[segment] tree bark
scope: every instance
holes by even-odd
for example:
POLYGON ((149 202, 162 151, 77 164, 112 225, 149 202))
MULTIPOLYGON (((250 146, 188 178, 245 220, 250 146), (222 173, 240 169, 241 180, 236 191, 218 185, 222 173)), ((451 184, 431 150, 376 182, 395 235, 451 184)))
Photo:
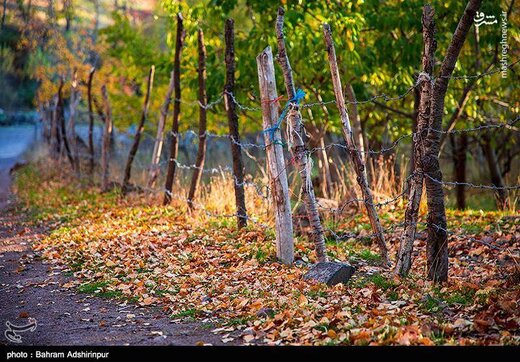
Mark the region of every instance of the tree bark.
POLYGON ((172 70, 170 77, 170 82, 166 94, 165 99, 161 107, 159 120, 158 122, 156 138, 155 138, 153 151, 152 154, 152 161, 150 166, 148 184, 147 183, 148 188, 153 188, 158 177, 160 173, 160 161, 164 139, 164 129, 169 109, 170 104, 172 100, 172 96, 174 88, 174 79, 175 81, 174 71, 172 70))
MULTIPOLYGON (((457 137, 451 133, 450 138, 452 149, 454 172, 456 182, 461 183, 466 183, 466 167, 467 155, 468 139, 466 133, 461 133, 460 137, 457 137)), ((458 209, 463 210, 466 208, 465 195, 465 186, 461 184, 456 186, 456 204, 458 209)))
POLYGON ((195 199, 197 188, 202 176, 205 159, 206 149, 206 141, 207 137, 206 133, 207 123, 207 112, 206 108, 207 104, 206 83, 206 48, 204 44, 204 36, 202 30, 198 29, 198 78, 199 92, 198 96, 199 100, 199 141, 197 154, 188 196, 188 205, 190 209, 193 209, 193 200, 195 199))
POLYGON ((66 126, 64 111, 64 107, 63 92, 64 82, 61 78, 58 93, 58 104, 57 108, 58 116, 59 123, 61 127, 61 139, 63 143, 66 155, 70 163, 73 170, 75 169, 75 164, 74 160, 67 137, 66 126))
POLYGON ((233 166, 235 201, 237 213, 237 223, 239 229, 247 226, 247 212, 245 203, 244 180, 244 167, 242 159, 238 121, 238 117, 235 104, 231 97, 234 93, 235 85, 235 64, 234 41, 234 23, 233 19, 227 19, 225 26, 225 41, 226 45, 225 52, 226 74, 226 82, 224 90, 225 93, 224 97, 227 114, 233 166))
POLYGON ((3 9, 1 25, 1 29, 3 30, 5 22, 6 15, 7 1, 8 0, 4 0, 3 3, 3 9))
POLYGON ((429 128, 424 147, 423 170, 426 175, 425 184, 427 193, 428 209, 427 267, 428 271, 428 278, 437 282, 447 281, 448 275, 448 255, 447 226, 444 199, 444 194, 442 186, 442 174, 439 163, 440 137, 442 126, 442 120, 444 112, 444 102, 449 82, 459 55, 475 16, 481 4, 481 0, 469 0, 467 5, 454 33, 453 37, 441 66, 440 73, 433 86, 432 105, 432 113, 430 119, 429 128))
POLYGON ((76 177, 80 178, 80 165, 79 150, 76 138, 75 122, 76 112, 80 100, 78 88, 77 73, 75 70, 71 84, 71 91, 69 109, 69 129, 71 144, 71 148, 73 153, 74 165, 74 169, 76 177))
MULTIPOLYGON (((353 121, 353 136, 356 143, 360 150, 365 150, 364 143, 363 132, 361 124, 361 120, 359 115, 358 108, 356 103, 357 101, 355 93, 352 86, 349 82, 346 86, 346 95, 349 102, 348 107, 349 114, 350 114, 353 121)), ((369 154, 361 151, 361 157, 364 164, 367 165, 368 161, 369 154)), ((364 171, 368 181, 371 179, 366 167, 364 171)))
POLYGON ((331 30, 329 24, 323 24, 325 40, 329 59, 330 67, 337 107, 339 111, 342 124, 342 132, 347 145, 349 154, 353 164, 357 176, 357 180, 362 192, 367 213, 378 244, 383 261, 387 265, 390 263, 382 228, 373 202, 372 192, 367 181, 365 169, 365 165, 362 159, 361 154, 354 141, 353 134, 345 104, 339 73, 331 30))
POLYGON ((163 200, 163 205, 167 205, 171 202, 172 194, 172 188, 176 169, 176 165, 178 150, 178 137, 180 109, 181 90, 180 83, 180 61, 185 35, 183 24, 183 18, 181 13, 177 13, 176 45, 174 60, 174 97, 173 118, 170 149, 168 163, 168 169, 166 178, 164 199, 163 200))
POLYGON ((125 169, 123 181, 122 186, 122 192, 124 196, 130 189, 130 183, 132 164, 139 147, 141 135, 144 130, 144 125, 148 115, 149 106, 150 102, 150 97, 153 86, 154 75, 156 66, 152 65, 149 72, 147 83, 147 89, 144 102, 143 109, 141 117, 134 139, 134 141, 130 150, 125 169))
POLYGON ((51 148, 52 150, 51 155, 55 160, 59 159, 61 152, 61 140, 59 124, 59 106, 58 108, 59 101, 59 97, 57 93, 53 98, 51 120, 51 148))
POLYGON ((93 109, 92 88, 93 79, 95 72, 95 67, 92 67, 89 73, 89 76, 87 86, 88 109, 89 117, 88 140, 89 156, 89 171, 92 176, 94 169, 94 143, 93 139, 94 119, 93 109))
POLYGON ((491 181, 494 186, 498 188, 495 191, 496 204, 497 208, 501 210, 505 209, 508 205, 508 196, 506 190, 502 188, 504 188, 505 184, 500 170, 500 166, 494 149, 492 145, 490 136, 486 132, 482 136, 482 149, 486 158, 486 159, 490 173, 491 181))
POLYGON ((425 5, 423 9, 422 26, 424 48, 422 60, 422 67, 423 71, 418 75, 418 87, 420 92, 417 122, 417 129, 414 133, 413 141, 414 171, 410 181, 410 189, 408 197, 408 202, 405 214, 405 229, 400 241, 400 245, 395 266, 394 273, 401 276, 405 276, 408 274, 412 264, 412 258, 413 244, 415 240, 416 228, 418 220, 418 214, 423 188, 423 169, 422 165, 423 151, 423 139, 426 137, 428 125, 431 113, 432 81, 434 62, 434 55, 436 48, 435 32, 434 11, 431 6, 425 5))
POLYGON ((106 87, 107 86, 103 85, 101 90, 104 104, 105 123, 104 124, 103 136, 101 156, 101 165, 102 191, 104 192, 108 190, 109 182, 109 155, 112 130, 112 123, 111 110, 106 87))
MULTIPOLYGON (((291 265, 294 260, 294 251, 293 228, 286 170, 283 152, 283 147, 281 143, 281 133, 280 129, 274 129, 272 138, 268 132, 263 133, 266 146, 267 160, 269 166, 271 189, 275 211, 276 235, 277 257, 284 264, 291 265)), ((271 129, 276 123, 279 117, 277 104, 274 102, 278 97, 276 86, 273 58, 271 48, 267 47, 264 51, 257 56, 257 64, 262 108, 263 124, 264 129, 271 129)))
POLYGON ((302 182, 302 194, 305 206, 312 231, 310 235, 315 248, 318 262, 325 262, 328 260, 326 252, 324 233, 321 223, 311 177, 312 160, 305 143, 305 132, 299 107, 299 101, 295 101, 296 91, 289 59, 286 50, 283 29, 284 16, 285 12, 281 6, 278 11, 278 15, 276 25, 276 31, 279 53, 277 58, 282 69, 286 87, 287 97, 290 101, 289 110, 287 118, 292 130, 289 134, 289 138, 295 163, 296 163, 302 182))

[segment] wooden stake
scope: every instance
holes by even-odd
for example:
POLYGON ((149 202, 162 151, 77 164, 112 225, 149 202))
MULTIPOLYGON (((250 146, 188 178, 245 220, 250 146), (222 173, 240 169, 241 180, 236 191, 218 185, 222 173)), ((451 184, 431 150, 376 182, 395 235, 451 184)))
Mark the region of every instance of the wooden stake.
POLYGON ((175 95, 173 113, 173 118, 170 149, 168 163, 168 169, 166 178, 164 199, 163 200, 163 205, 168 205, 171 201, 171 197, 173 184, 176 168, 176 162, 178 151, 178 137, 179 125, 181 92, 180 81, 180 61, 185 35, 183 24, 183 18, 181 13, 177 13, 176 45, 174 60, 174 93, 175 95))
MULTIPOLYGON (((272 142, 270 133, 265 133, 264 137, 266 145, 267 161, 269 166, 271 189, 275 211, 276 233, 277 257, 283 263, 289 265, 293 263, 294 257, 294 247, 292 218, 288 188, 288 184, 283 152, 283 146, 279 143, 281 139, 281 133, 279 129, 274 131, 273 138, 279 142, 272 142)), ((277 104, 273 102, 278 96, 276 88, 275 73, 271 48, 267 47, 263 52, 258 55, 257 62, 262 109, 263 123, 264 129, 272 128, 275 124, 279 116, 277 104)))
POLYGON ((108 191, 109 181, 109 157, 110 143, 112 132, 112 124, 111 109, 108 97, 107 90, 105 85, 103 85, 101 90, 104 104, 104 112, 105 120, 104 125, 102 146, 101 157, 102 182, 101 183, 103 192, 108 191))
MULTIPOLYGON (((292 132, 289 135, 292 152, 302 181, 302 194, 305 206, 312 231, 310 236, 314 244, 318 262, 327 262, 327 258, 323 228, 319 217, 318 208, 312 183, 311 176, 311 162, 309 154, 304 141, 305 136, 305 132, 299 105, 297 101, 291 101, 287 118, 292 132)), ((290 63, 286 50, 283 30, 284 14, 284 10, 281 6, 278 11, 278 16, 276 24, 276 30, 279 53, 277 58, 281 66, 283 72, 287 94, 288 99, 295 99, 296 93, 290 63)))
POLYGON ((96 68, 92 67, 89 73, 89 76, 87 86, 88 109, 89 115, 89 127, 88 136, 89 158, 90 156, 89 163, 89 171, 92 176, 94 167, 94 144, 93 137, 94 119, 93 108, 92 91, 92 87, 93 79, 95 72, 96 68))
POLYGON ((197 187, 200 182, 204 165, 206 150, 206 142, 207 112, 206 108, 207 104, 206 83, 206 48, 204 44, 204 34, 200 28, 198 31, 198 54, 199 58, 198 63, 199 103, 199 139, 198 150, 196 158, 195 167, 193 171, 188 198, 188 205, 190 209, 193 209, 193 201, 195 198, 197 187))
POLYGON ((225 52, 226 74, 226 82, 224 92, 225 107, 227 112, 230 140, 233 163, 234 186, 235 194, 235 199, 237 215, 237 223, 239 228, 247 227, 247 213, 245 203, 244 180, 244 167, 242 159, 238 121, 238 117, 236 109, 236 105, 231 96, 234 94, 235 84, 235 64, 234 41, 234 23, 233 19, 227 19, 225 26, 225 39, 226 47, 225 52))
POLYGON ((415 238, 419 208, 423 190, 423 175, 422 160, 424 156, 423 151, 423 142, 426 137, 431 111, 432 85, 432 80, 434 61, 434 54, 436 49, 435 34, 434 12, 432 6, 424 5, 422 21, 424 50, 422 60, 422 66, 423 70, 418 77, 418 84, 420 93, 417 122, 417 129, 413 139, 413 147, 414 173, 410 180, 410 189, 408 197, 408 202, 405 214, 405 228, 401 239, 395 267, 394 274, 404 276, 408 274, 412 264, 412 257, 413 245, 415 238))
POLYGON ((365 166, 361 157, 361 153, 356 146, 353 138, 353 134, 345 104, 337 62, 330 26, 324 23, 323 27, 329 60, 336 101, 342 123, 342 130, 357 177, 357 181, 360 187, 362 192, 367 213, 378 244, 383 261, 388 265, 389 261, 387 249, 382 229, 373 201, 373 197, 366 178, 365 166))
POLYGON ((147 89, 144 102, 143 109, 141 117, 134 139, 134 141, 130 150, 125 169, 123 181, 122 186, 122 191, 123 195, 129 191, 130 187, 130 181, 132 164, 139 147, 141 135, 144 130, 144 125, 147 118, 150 101, 150 97, 153 86, 153 81, 154 77, 155 69, 154 65, 152 65, 149 72, 147 84, 147 89))
POLYGON ((169 109, 170 104, 172 100, 172 96, 174 88, 174 71, 172 70, 170 77, 170 81, 164 101, 161 107, 156 136, 154 144, 152 155, 152 159, 149 171, 149 178, 147 184, 148 188, 153 188, 158 177, 160 173, 160 161, 164 139, 164 129, 169 109))

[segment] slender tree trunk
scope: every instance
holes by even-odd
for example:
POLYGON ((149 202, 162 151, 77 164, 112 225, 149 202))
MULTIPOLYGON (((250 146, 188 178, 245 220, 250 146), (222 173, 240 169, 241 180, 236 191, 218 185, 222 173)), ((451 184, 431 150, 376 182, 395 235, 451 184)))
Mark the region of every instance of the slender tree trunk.
POLYGON ((2 16, 1 29, 3 30, 5 24, 6 12, 7 4, 7 0, 4 0, 3 3, 3 11, 2 16))
POLYGON ((171 203, 173 183, 176 169, 176 165, 178 150, 178 137, 180 108, 181 92, 180 81, 180 61, 185 35, 183 24, 183 19, 181 13, 177 13, 177 26, 176 43, 174 63, 174 95, 175 95, 173 111, 173 118, 170 149, 168 163, 168 169, 166 178, 164 199, 163 200, 163 206, 171 203))
POLYGON ((502 210, 508 206, 508 196, 506 190, 502 188, 504 188, 505 184, 500 170, 500 166, 494 149, 492 145, 490 136, 486 132, 482 136, 482 149, 486 158, 486 159, 490 173, 491 179, 492 184, 499 189, 495 190, 496 205, 498 209, 502 210))
POLYGON ((480 7, 481 0, 470 0, 467 5, 454 34, 441 67, 440 74, 436 79, 433 87, 432 104, 432 112, 429 125, 429 130, 425 141, 423 162, 423 170, 426 176, 425 181, 428 205, 428 223, 427 258, 428 278, 437 282, 446 281, 448 277, 448 253, 447 226, 444 199, 444 194, 442 186, 442 174, 439 163, 440 137, 442 126, 442 120, 444 112, 444 102, 450 78, 453 72, 455 65, 476 13, 480 7))
POLYGON ((78 143, 76 139, 77 135, 76 134, 75 123, 76 111, 80 101, 80 98, 78 88, 77 73, 75 70, 71 84, 71 92, 69 110, 69 129, 71 144, 71 148, 73 153, 74 165, 74 169, 76 177, 80 178, 80 163, 78 143))
POLYGON ((237 215, 237 224, 239 228, 247 227, 247 212, 245 203, 244 180, 244 167, 242 159, 238 121, 238 117, 235 104, 231 97, 234 93, 235 85, 235 64, 234 41, 234 23, 233 19, 227 19, 225 25, 225 41, 226 45, 225 52, 226 74, 226 82, 224 90, 224 94, 225 106, 227 113, 231 150, 233 162, 234 187, 235 195, 235 200, 237 215))
MULTIPOLYGON (((356 143, 360 150, 365 150, 363 132, 361 124, 361 120, 359 115, 356 96, 352 86, 349 82, 346 86, 346 94, 348 102, 348 113, 352 116, 350 117, 353 121, 353 136, 356 143)), ((367 165, 369 155, 364 152, 361 152, 361 157, 364 164, 367 165)), ((364 171, 367 178, 368 182, 370 182, 371 176, 366 168, 364 171)))
POLYGON ((94 144, 93 137, 94 121, 92 91, 92 87, 93 79, 95 72, 95 67, 92 67, 90 71, 87 86, 88 107, 89 119, 88 140, 89 156, 89 171, 91 175, 93 175, 94 167, 94 144))
POLYGON ((418 108, 417 129, 413 136, 414 173, 410 180, 410 189, 408 197, 408 203, 405 214, 405 228, 401 239, 394 273, 404 277, 408 274, 412 264, 412 257, 413 245, 415 238, 420 203, 423 190, 423 171, 422 167, 423 147, 423 140, 426 136, 431 113, 432 81, 434 62, 434 54, 436 49, 435 32, 434 11, 431 6, 425 5, 423 9, 422 26, 424 48, 422 60, 422 67, 423 71, 418 75, 418 80, 420 95, 420 100, 418 108))
POLYGON ((75 170, 75 164, 71 149, 68 140, 66 129, 66 125, 64 111, 63 89, 64 85, 63 79, 61 79, 59 88, 58 93, 58 115, 59 123, 61 127, 61 137, 66 153, 68 159, 70 163, 73 170, 75 170))
POLYGON ((361 153, 358 149, 353 138, 353 134, 345 104, 337 62, 335 50, 330 27, 328 24, 324 24, 323 26, 326 45, 328 54, 336 101, 337 106, 339 111, 342 124, 342 130, 357 177, 357 181, 360 187, 362 192, 367 213, 383 260, 386 265, 390 263, 382 228, 374 205, 372 193, 367 181, 365 169, 365 165, 362 160, 361 153))
POLYGON ((318 262, 324 262, 328 260, 326 252, 324 233, 320 219, 311 177, 312 160, 305 143, 305 131, 299 107, 299 100, 296 100, 296 90, 294 84, 291 66, 286 50, 283 29, 284 17, 285 11, 281 6, 278 11, 278 15, 276 25, 276 31, 279 54, 277 58, 282 69, 286 88, 287 96, 290 100, 289 111, 287 118, 292 130, 289 134, 289 140, 294 158, 302 181, 302 194, 308 217, 312 231, 310 236, 314 244, 318 262))
MULTIPOLYGON (((450 140, 452 149, 454 172, 456 182, 461 183, 466 183, 466 165, 467 155, 468 139, 466 133, 461 133, 461 134, 457 141, 456 135, 450 134, 450 140)), ((465 195, 465 186, 461 184, 456 186, 456 200, 458 209, 463 210, 466 208, 465 195)))
POLYGON ((144 130, 145 122, 148 116, 148 112, 149 108, 151 92, 153 87, 153 83, 155 70, 155 66, 152 65, 149 72, 147 83, 147 89, 144 102, 143 109, 141 117, 134 139, 134 141, 130 150, 125 169, 123 181, 122 186, 122 191, 123 195, 130 191, 130 182, 132 165, 140 143, 141 135, 144 130))
POLYGON ((105 117, 102 145, 101 156, 101 165, 102 191, 104 192, 108 190, 109 184, 109 175, 110 147, 110 143, 112 131, 112 124, 111 109, 107 92, 106 86, 104 84, 101 89, 103 98, 105 113, 104 111, 105 117))
POLYGON ((198 29, 198 72, 199 92, 198 96, 199 100, 199 141, 197 154, 188 196, 188 205, 190 209, 193 209, 193 200, 195 199, 197 188, 202 176, 206 151, 206 144, 207 112, 206 108, 207 104, 206 83, 206 49, 204 43, 204 36, 202 30, 198 29))
POLYGON ((51 127, 50 131, 51 143, 51 157, 56 160, 60 158, 59 157, 61 152, 61 140, 59 126, 58 97, 57 93, 53 98, 51 106, 51 127))
POLYGON ((160 173, 160 161, 164 139, 164 129, 169 109, 170 104, 172 100, 172 96, 174 88, 174 79, 175 81, 174 71, 172 70, 170 77, 170 82, 166 94, 165 99, 161 107, 159 120, 158 122, 156 138, 155 138, 153 151, 152 154, 152 160, 149 172, 148 188, 153 188, 158 177, 160 173))
POLYGON ((269 166, 271 190, 275 212, 277 256, 282 263, 290 265, 294 262, 294 251, 293 228, 287 178, 286 168, 284 160, 283 147, 281 144, 281 130, 278 128, 274 128, 279 117, 277 104, 273 101, 278 98, 275 76, 273 58, 271 48, 267 47, 264 51, 257 56, 257 63, 262 109, 263 125, 264 129, 273 129, 272 137, 268 132, 264 132, 264 138, 266 146, 267 162, 269 166))

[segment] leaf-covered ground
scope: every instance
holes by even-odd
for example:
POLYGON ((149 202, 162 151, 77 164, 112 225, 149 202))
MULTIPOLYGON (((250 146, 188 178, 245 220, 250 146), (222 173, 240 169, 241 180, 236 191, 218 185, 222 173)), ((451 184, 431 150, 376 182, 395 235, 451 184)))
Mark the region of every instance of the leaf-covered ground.
MULTIPOLYGON (((201 212, 189 214, 181 201, 162 208, 158 198, 148 195, 134 195, 127 200, 120 199, 116 193, 100 194, 98 189, 58 177, 52 168, 36 165, 24 169, 17 177, 17 194, 35 222, 51 225, 53 231, 33 246, 48 259, 68 266, 76 281, 65 286, 81 291, 130 300, 138 304, 159 306, 174 319, 203 319, 215 321, 219 326, 214 331, 226 342, 240 337, 245 343, 288 344, 392 344, 415 345, 454 344, 520 344, 520 216, 504 213, 472 211, 459 212, 449 211, 448 222, 452 234, 449 239, 450 277, 448 284, 436 287, 425 279, 425 233, 421 232, 415 248, 415 260, 412 275, 404 280, 393 279, 388 270, 381 270, 376 248, 366 239, 368 221, 360 214, 335 225, 336 232, 354 232, 356 236, 339 242, 332 240, 326 245, 331 259, 350 262, 358 268, 350 284, 332 287, 303 281, 302 276, 314 261, 311 245, 303 236, 296 239, 296 265, 288 268, 276 262, 273 232, 255 224, 238 232, 233 219, 210 217, 201 212)), ((393 210, 382 215, 385 228, 402 222, 402 210, 393 210)), ((401 230, 398 226, 386 235, 395 256, 401 230)))

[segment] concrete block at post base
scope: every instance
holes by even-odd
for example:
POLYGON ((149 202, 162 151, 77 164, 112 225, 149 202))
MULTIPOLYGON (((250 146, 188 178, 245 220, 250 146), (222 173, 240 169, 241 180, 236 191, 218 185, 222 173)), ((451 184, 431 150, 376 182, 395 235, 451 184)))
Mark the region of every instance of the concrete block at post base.
POLYGON ((321 262, 312 266, 308 272, 303 276, 304 280, 313 280, 332 286, 341 283, 346 284, 351 278, 355 271, 355 268, 349 264, 345 263, 333 262, 321 262))

